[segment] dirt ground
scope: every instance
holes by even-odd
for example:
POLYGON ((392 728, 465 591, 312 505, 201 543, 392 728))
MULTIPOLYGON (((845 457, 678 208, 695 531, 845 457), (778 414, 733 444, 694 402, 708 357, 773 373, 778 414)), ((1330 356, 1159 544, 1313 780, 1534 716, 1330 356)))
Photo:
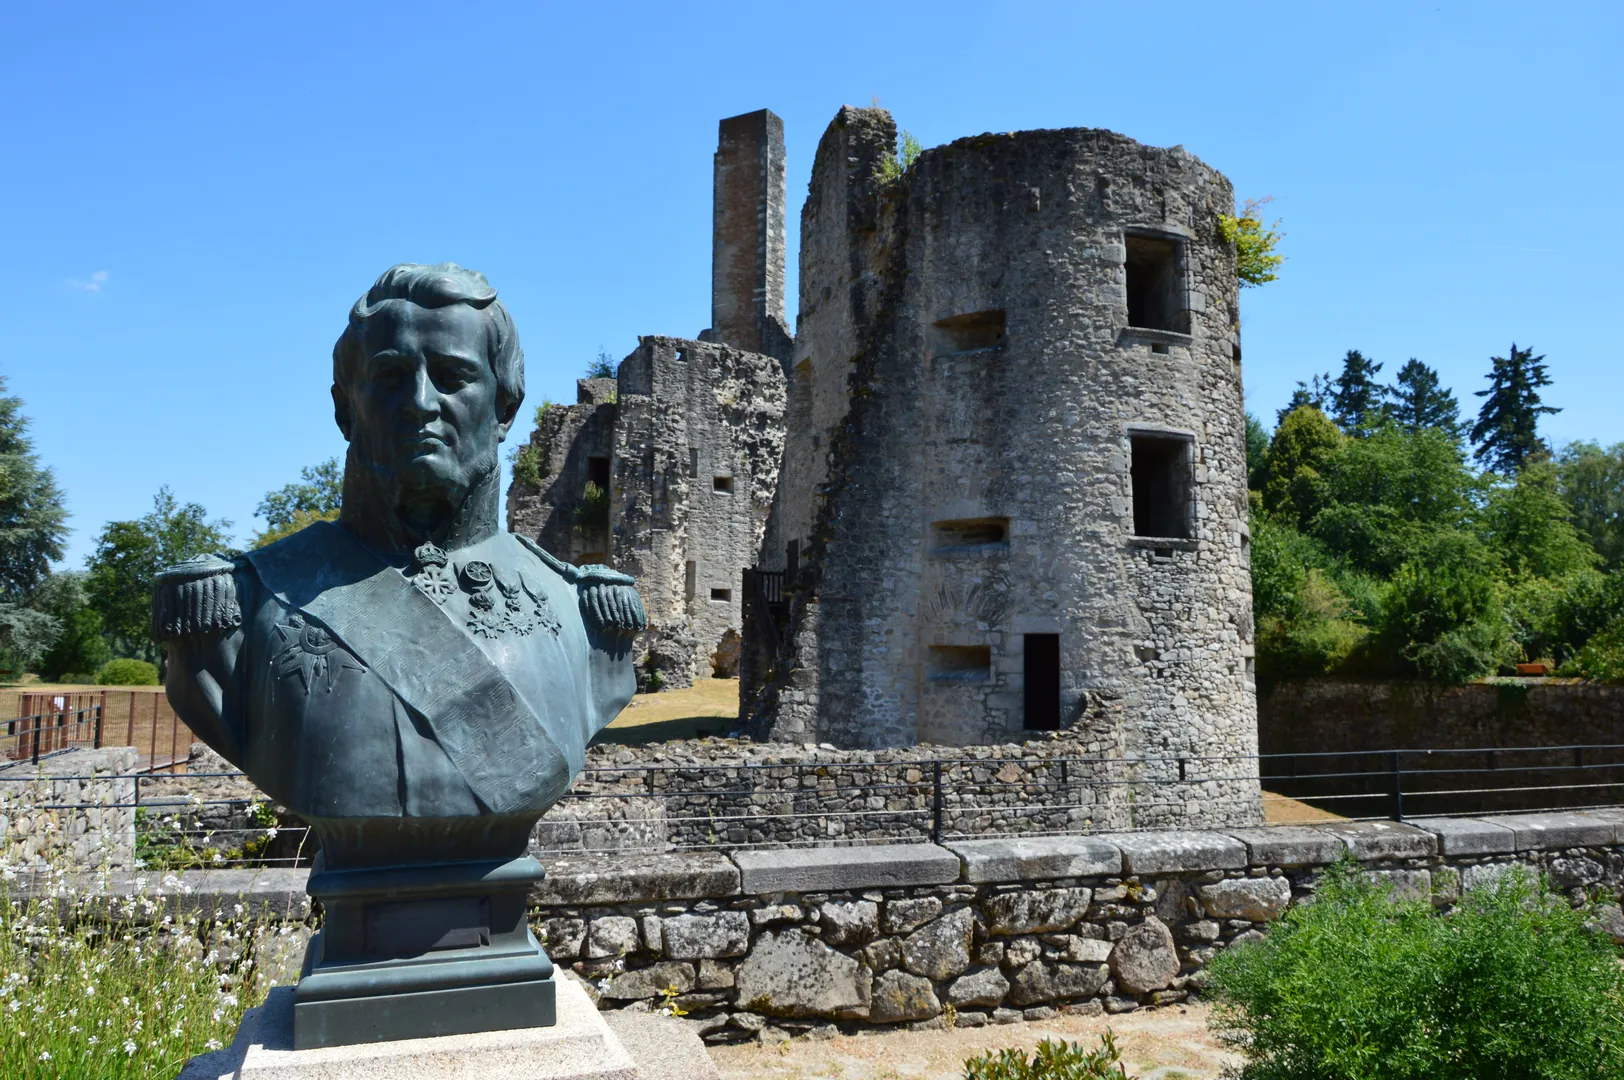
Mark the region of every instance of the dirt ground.
POLYGON ((712 1047, 711 1055, 726 1080, 963 1080, 963 1061, 988 1049, 1021 1047, 1029 1051, 1043 1038, 1056 1038, 1094 1048, 1107 1028, 1113 1033, 1129 1075, 1139 1080, 1218 1080, 1226 1066, 1240 1063, 1238 1056, 1225 1052, 1207 1029, 1208 1006, 1197 1003, 1106 1017, 1059 1016, 1047 1021, 928 1032, 896 1032, 836 1037, 821 1041, 801 1038, 777 1046, 756 1044, 712 1047))

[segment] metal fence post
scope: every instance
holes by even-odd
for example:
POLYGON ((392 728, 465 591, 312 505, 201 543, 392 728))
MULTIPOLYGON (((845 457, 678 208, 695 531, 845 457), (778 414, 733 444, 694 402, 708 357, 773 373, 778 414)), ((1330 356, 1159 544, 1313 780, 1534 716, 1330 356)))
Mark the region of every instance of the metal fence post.
POLYGON ((1402 770, 1401 759, 1402 751, 1391 751, 1390 760, 1391 782, 1391 819, 1400 822, 1404 821, 1403 788, 1402 770))
POLYGON ((937 844, 941 843, 943 832, 943 805, 942 762, 938 760, 933 763, 933 812, 932 841, 937 844))

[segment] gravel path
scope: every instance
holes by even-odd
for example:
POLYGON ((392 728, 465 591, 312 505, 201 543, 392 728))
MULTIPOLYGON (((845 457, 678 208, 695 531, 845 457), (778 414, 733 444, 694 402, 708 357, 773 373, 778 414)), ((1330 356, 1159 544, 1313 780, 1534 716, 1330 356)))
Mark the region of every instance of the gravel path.
POLYGON ((1126 1067, 1135 1080, 1218 1080, 1226 1064, 1239 1064, 1239 1058, 1222 1050, 1206 1027, 1208 1007, 1197 1004, 1100 1017, 1059 1016, 1047 1021, 980 1028, 925 1032, 898 1031, 815 1040, 801 1039, 774 1047, 755 1044, 711 1048, 711 1055, 726 1080, 963 1080, 963 1059, 989 1049, 1019 1046, 1029 1050, 1045 1037, 1076 1041, 1091 1049, 1108 1027, 1115 1035, 1126 1067))

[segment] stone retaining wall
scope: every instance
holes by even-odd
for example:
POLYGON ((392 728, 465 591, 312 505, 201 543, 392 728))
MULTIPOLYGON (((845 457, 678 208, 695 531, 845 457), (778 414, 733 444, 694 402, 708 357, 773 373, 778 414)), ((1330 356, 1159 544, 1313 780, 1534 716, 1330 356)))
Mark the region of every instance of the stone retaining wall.
POLYGON ((135 844, 134 779, 130 774, 139 756, 133 747, 70 750, 42 757, 37 763, 22 761, 0 767, 0 861, 29 868, 58 864, 121 870, 133 869, 135 844))
MULTIPOLYGON (((1155 832, 880 846, 559 858, 533 896, 533 925, 557 963, 588 981, 604 1009, 680 1007, 712 1043, 877 1026, 972 1026, 1048 1017, 1056 1012, 1118 1012, 1179 1001, 1200 989, 1206 964, 1219 949, 1255 939, 1289 904, 1309 897, 1326 865, 1348 855, 1391 882, 1398 893, 1448 907, 1465 887, 1519 864, 1540 870, 1575 901, 1594 900, 1604 928, 1624 943, 1624 809, 1488 817, 1248 828, 1214 832, 1155 832)), ((255 911, 296 924, 297 935, 275 938, 285 953, 304 936, 303 870, 180 873, 176 886, 193 906, 255 911)))

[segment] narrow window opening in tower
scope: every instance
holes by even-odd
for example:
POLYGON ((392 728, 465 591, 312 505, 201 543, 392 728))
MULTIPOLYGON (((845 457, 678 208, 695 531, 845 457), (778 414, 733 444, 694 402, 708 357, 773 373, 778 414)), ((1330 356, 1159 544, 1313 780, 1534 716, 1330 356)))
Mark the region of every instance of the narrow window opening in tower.
POLYGON ((697 576, 697 566, 695 561, 690 560, 685 563, 685 578, 684 591, 686 600, 691 600, 695 597, 697 576))
POLYGON ((1180 243, 1172 238, 1129 233, 1124 236, 1126 255, 1126 288, 1129 325, 1137 328, 1189 333, 1188 313, 1186 308, 1180 243))
POLYGON ((1007 550, 1009 539, 1009 519, 1001 517, 942 521, 931 523, 931 550, 933 554, 949 554, 993 550, 1007 550))
POLYGON ((717 493, 724 493, 731 494, 734 490, 734 479, 730 476, 713 476, 713 491, 717 493))
POLYGON ((990 678, 991 658, 989 646, 931 646, 929 650, 929 667, 928 676, 932 681, 985 682, 990 678))
POLYGON ((986 310, 952 316, 933 323, 932 350, 935 354, 973 351, 1000 347, 1005 342, 1006 316, 1004 310, 986 310))
POLYGON ((717 602, 730 602, 732 595, 731 589, 725 588, 710 588, 710 600, 717 602))
POLYGON ((610 458, 605 456, 590 456, 587 461, 588 469, 588 481, 604 490, 608 489, 610 482, 610 458))
POLYGON ((686 470, 686 475, 690 478, 696 477, 698 473, 698 467, 699 451, 697 447, 690 447, 688 460, 686 470))
POLYGON ((1023 683, 1024 705, 1024 726, 1026 730, 1043 731, 1058 730, 1060 726, 1060 651, 1058 634, 1024 634, 1024 674, 1023 683))
POLYGON ((1130 472, 1133 504, 1133 533, 1138 536, 1189 539, 1192 534, 1193 483, 1191 461, 1191 440, 1176 436, 1136 434, 1131 436, 1132 455, 1130 472))

